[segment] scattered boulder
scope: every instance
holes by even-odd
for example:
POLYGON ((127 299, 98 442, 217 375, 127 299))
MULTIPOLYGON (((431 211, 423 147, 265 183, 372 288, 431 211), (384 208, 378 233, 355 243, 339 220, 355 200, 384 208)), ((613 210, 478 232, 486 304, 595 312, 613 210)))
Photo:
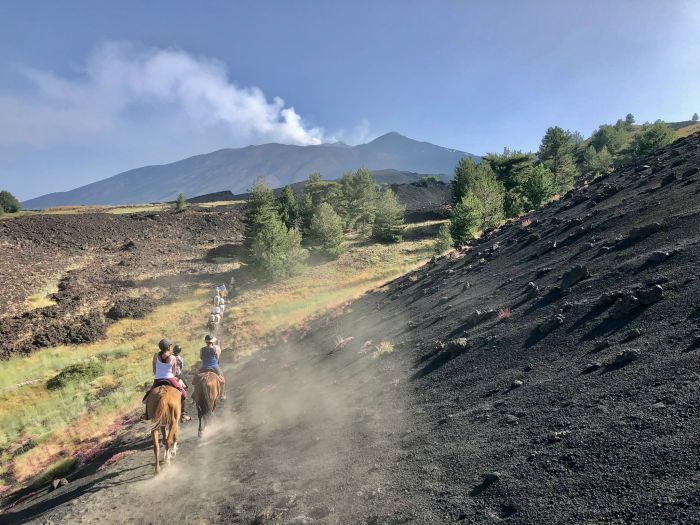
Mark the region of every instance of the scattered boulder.
POLYGON ((491 471, 493 472, 488 472, 484 474, 483 475, 483 482, 482 480, 483 485, 490 485, 494 483, 499 481, 501 479, 501 475, 500 472, 496 471, 491 471))
POLYGON ((597 341, 594 346, 594 351, 599 351, 604 349, 610 346, 610 341, 607 339, 602 339, 604 340, 597 341))
POLYGON ((556 443, 562 441, 566 436, 570 434, 570 431, 569 431, 563 430, 565 431, 555 431, 548 434, 547 438, 547 442, 550 443, 556 443))
POLYGON ((682 177, 685 178, 691 177, 699 173, 700 173, 700 167, 695 166, 685 170, 682 174, 682 177))
POLYGON ((660 223, 656 222, 642 226, 633 228, 628 235, 628 240, 635 241, 643 239, 661 230, 662 227, 660 223))
POLYGON ((615 357, 613 364, 616 365, 625 365, 640 358, 642 353, 637 349, 626 349, 615 357))
POLYGON ((529 298, 534 298, 540 295, 540 288, 533 282, 529 282, 526 286, 526 296, 529 298))
POLYGON ((538 329, 540 333, 547 334, 564 324, 565 319, 563 315, 557 314, 548 319, 541 324, 538 329))
POLYGON ((510 387, 511 391, 513 389, 520 388, 524 384, 522 380, 515 380, 511 383, 510 387))
POLYGON ((538 252, 538 255, 543 255, 551 251, 556 249, 559 243, 555 240, 545 244, 538 252))
POLYGON ((57 490, 59 488, 65 486, 69 484, 68 480, 65 478, 57 478, 52 481, 51 486, 51 491, 57 490))
POLYGON ((490 308, 482 310, 476 309, 468 316, 466 320, 466 324, 471 327, 476 326, 476 325, 489 319, 495 318, 498 314, 497 310, 490 308))
POLYGON ((651 287, 637 292, 637 296, 641 305, 648 306, 657 302, 663 299, 663 288, 658 284, 651 287))
POLYGON ((666 260, 670 255, 670 253, 665 251, 654 251, 648 256, 647 261, 652 264, 658 264, 666 260))
POLYGON ((599 369, 603 365, 599 362, 595 361, 589 363, 584 367, 583 372, 585 374, 593 372, 599 369))
POLYGON ((596 302, 597 305, 602 307, 611 305, 620 298, 624 294, 620 291, 616 290, 614 291, 610 291, 606 292, 599 296, 596 302))
POLYGON ((567 289, 578 282, 590 276, 590 273, 585 265, 577 265, 565 272, 562 278, 562 282, 559 288, 563 291, 567 289))
POLYGON ((554 269, 551 267, 540 267, 536 272, 536 277, 541 277, 546 274, 552 271, 554 269))
POLYGON ((665 186, 674 182, 678 179, 675 173, 670 173, 668 174, 662 178, 661 182, 661 186, 665 186))
POLYGON ((611 319, 621 319, 629 315, 629 314, 640 306, 640 302, 637 296, 630 292, 626 292, 615 302, 609 314, 611 319))
POLYGON ((469 340, 465 337, 461 337, 448 341, 445 345, 443 349, 452 355, 459 355, 468 348, 469 344, 469 340))

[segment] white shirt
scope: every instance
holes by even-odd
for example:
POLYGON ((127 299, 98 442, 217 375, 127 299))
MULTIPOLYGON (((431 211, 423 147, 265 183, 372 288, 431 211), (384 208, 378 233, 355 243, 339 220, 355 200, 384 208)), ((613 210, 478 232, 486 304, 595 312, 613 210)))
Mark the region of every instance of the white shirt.
POLYGON ((168 379, 176 377, 172 372, 174 356, 171 356, 167 362, 162 362, 160 358, 156 355, 156 365, 154 379, 158 380, 161 379, 168 379))

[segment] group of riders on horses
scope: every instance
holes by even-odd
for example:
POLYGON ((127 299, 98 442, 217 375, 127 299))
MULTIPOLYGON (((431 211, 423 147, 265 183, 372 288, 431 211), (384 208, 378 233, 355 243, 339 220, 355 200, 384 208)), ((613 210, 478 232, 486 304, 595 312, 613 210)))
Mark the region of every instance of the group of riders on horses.
MULTIPOLYGON (((154 381, 152 386, 144 397, 144 404, 153 389, 158 386, 170 386, 178 390, 181 395, 181 422, 185 422, 191 419, 186 413, 185 409, 188 396, 188 386, 185 382, 182 375, 184 366, 184 361, 181 355, 182 349, 180 345, 174 344, 168 339, 162 339, 158 344, 159 351, 153 356, 152 367, 154 381)), ((219 363, 221 352, 218 339, 211 334, 207 334, 204 339, 205 345, 200 350, 200 361, 199 374, 205 374, 209 372, 215 373, 218 378, 220 385, 218 399, 225 400, 225 379, 219 363)), ((225 308, 225 298, 229 295, 225 283, 216 288, 216 293, 214 297, 214 307, 210 319, 209 328, 218 328, 225 308)), ((235 281, 232 276, 230 283, 232 287, 235 281)))
MULTIPOLYGON (((207 325, 210 330, 214 332, 218 331, 218 329, 223 318, 224 312, 226 308, 226 302, 229 292, 224 283, 216 288, 213 303, 213 307, 209 316, 207 325)), ((232 287, 235 281, 233 277, 232 276, 230 284, 232 287)))
MULTIPOLYGON (((151 430, 156 463, 155 468, 156 475, 160 472, 159 443, 159 434, 163 437, 165 452, 164 460, 167 465, 177 452, 179 428, 178 423, 191 420, 185 411, 189 388, 183 379, 184 361, 181 354, 183 349, 168 339, 162 339, 158 344, 158 352, 154 354, 152 361, 153 384, 144 397, 146 408, 145 420, 151 420, 151 430)), ((216 336, 209 333, 204 338, 205 345, 200 350, 200 366, 192 381, 193 391, 191 396, 196 406, 199 423, 199 436, 201 437, 208 421, 215 409, 219 400, 225 400, 225 379, 220 366, 221 349, 216 336)), ((216 334, 225 306, 225 298, 229 295, 225 285, 217 286, 214 301, 214 310, 207 326, 216 334)), ((234 287, 234 279, 232 276, 229 286, 234 287)))

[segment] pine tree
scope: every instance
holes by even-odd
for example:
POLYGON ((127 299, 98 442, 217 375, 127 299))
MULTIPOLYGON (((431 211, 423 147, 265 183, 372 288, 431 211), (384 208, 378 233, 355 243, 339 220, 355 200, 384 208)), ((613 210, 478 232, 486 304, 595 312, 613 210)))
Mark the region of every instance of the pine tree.
POLYGON ((298 230, 287 228, 279 217, 275 214, 261 226, 251 244, 251 258, 256 268, 265 276, 275 280, 281 280, 298 273, 303 266, 304 261, 308 256, 308 252, 300 246, 302 238, 298 230))
POLYGON ((450 232, 450 225, 447 223, 443 223, 439 229, 438 236, 435 241, 434 248, 434 254, 439 255, 452 247, 454 242, 450 232))
POLYGON ((559 193, 564 193, 573 187, 575 179, 579 174, 576 164, 574 154, 576 145, 571 132, 556 126, 548 128, 541 142, 539 150, 539 160, 554 173, 556 189, 559 193))
POLYGON ((493 171, 497 179, 503 184, 506 191, 510 190, 517 186, 518 182, 518 176, 522 173, 535 162, 535 155, 531 153, 524 153, 520 151, 512 151, 505 147, 502 154, 490 153, 483 157, 482 162, 488 164, 493 171))
POLYGON ((450 233, 455 242, 464 242, 473 238, 479 230, 481 226, 483 211, 483 206, 477 197, 471 191, 462 197, 461 201, 453 208, 450 221, 450 233))
POLYGON ((180 192, 177 199, 176 205, 176 209, 179 210, 183 210, 187 208, 187 204, 184 193, 180 192))
POLYGON ((344 220, 347 229, 365 233, 370 230, 375 219, 377 200, 379 196, 379 188, 372 175, 366 168, 362 168, 353 173, 345 173, 339 182, 339 194, 337 207, 341 216, 344 220))
POLYGON ((697 122, 699 119, 698 114, 696 111, 692 116, 691 120, 694 122, 697 122))
POLYGON ((381 242, 398 242, 402 240, 405 228, 404 224, 405 206, 401 204, 393 191, 389 188, 385 188, 381 193, 376 203, 376 213, 372 227, 372 237, 381 242))
POLYGON ((496 178, 490 167, 486 163, 477 170, 478 176, 475 180, 470 190, 481 203, 482 211, 480 230, 497 226, 504 219, 504 211, 503 207, 504 195, 504 190, 503 186, 496 178))
POLYGON ((452 182, 453 204, 458 204, 462 198, 469 190, 478 176, 478 167, 470 156, 464 156, 459 162, 455 170, 452 182))
POLYGON ((632 113, 628 113, 626 116, 625 121, 626 126, 628 130, 632 128, 632 126, 635 122, 635 118, 632 113))
POLYGON ((301 226, 298 224, 299 220, 299 206, 297 203, 296 198, 291 186, 287 185, 283 189, 278 202, 279 204, 279 213, 282 220, 288 228, 301 226))
POLYGON ((522 192, 529 209, 534 209, 538 208, 547 202, 555 193, 555 178, 551 171, 542 164, 539 164, 528 169, 523 177, 522 192))
POLYGON ((319 248, 326 255, 333 258, 337 258, 343 251, 342 243, 343 241, 343 223, 341 218, 329 203, 321 203, 313 215, 311 221, 309 229, 309 236, 311 243, 319 248))
POLYGON ((254 259, 252 251, 255 240, 261 229, 267 224, 275 219, 279 220, 276 203, 273 192, 267 185, 263 179, 259 178, 250 191, 251 195, 248 202, 248 211, 245 218, 244 245, 248 260, 254 259))

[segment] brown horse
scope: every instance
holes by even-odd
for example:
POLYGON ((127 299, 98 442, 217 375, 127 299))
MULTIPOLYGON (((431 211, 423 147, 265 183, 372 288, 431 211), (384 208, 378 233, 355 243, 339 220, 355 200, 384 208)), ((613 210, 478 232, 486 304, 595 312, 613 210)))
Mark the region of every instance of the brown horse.
POLYGON ((179 423, 181 415, 181 393, 175 388, 171 386, 158 386, 149 392, 146 403, 148 419, 154 423, 151 429, 156 464, 155 473, 160 474, 159 443, 159 430, 162 435, 165 446, 164 460, 166 465, 170 465, 170 460, 175 457, 177 450, 179 423))
POLYGON ((201 437, 209 418, 213 413, 216 407, 220 392, 220 382, 219 377, 215 372, 208 371, 199 373, 195 376, 193 381, 194 389, 193 398, 197 407, 199 422, 198 436, 201 437))

